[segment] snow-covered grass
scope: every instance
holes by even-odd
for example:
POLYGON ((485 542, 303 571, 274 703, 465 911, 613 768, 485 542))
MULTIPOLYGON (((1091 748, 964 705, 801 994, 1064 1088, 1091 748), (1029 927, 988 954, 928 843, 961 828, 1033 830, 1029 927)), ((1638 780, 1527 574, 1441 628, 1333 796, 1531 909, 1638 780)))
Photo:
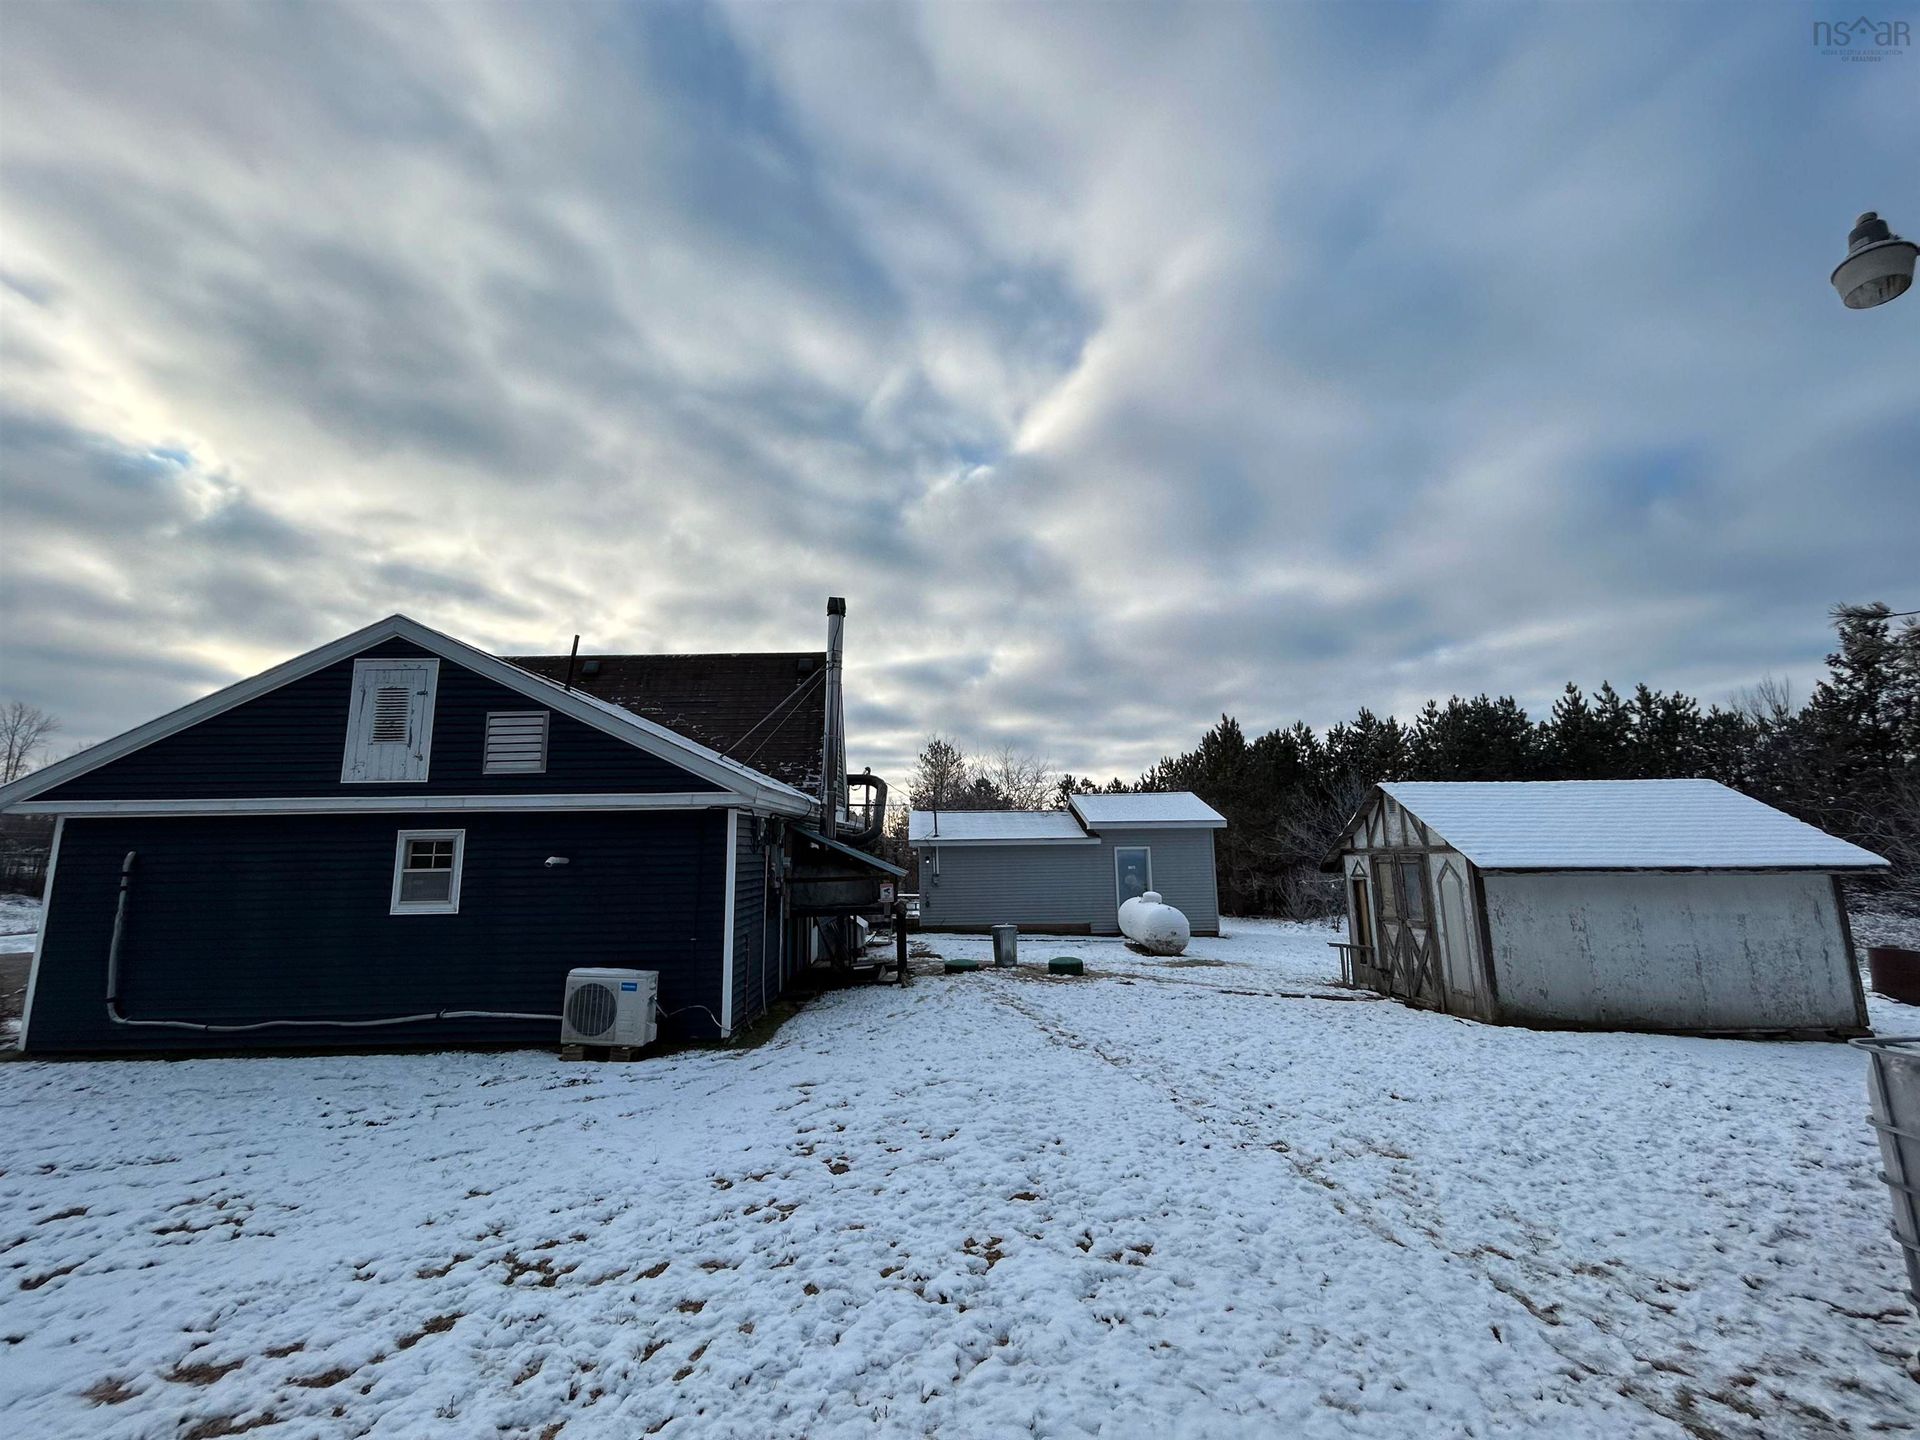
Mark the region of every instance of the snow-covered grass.
POLYGON ((31 950, 40 925, 43 905, 39 898, 13 893, 0 894, 0 953, 31 950))
MULTIPOLYGON (((1920 1423, 1920 1390, 1902 1369, 1916 1342, 1866 1125, 1861 1056, 1844 1046, 1532 1032, 1476 1025, 1338 991, 1325 928, 1232 921, 1229 938, 1195 940, 1185 965, 1145 960, 1108 941, 1023 940, 1024 961, 1079 953, 1096 973, 1083 980, 984 972, 825 995, 760 1047, 611 1066, 567 1064, 544 1052, 0 1065, 0 1429, 21 1440, 213 1434, 663 1436, 1823 1436, 1920 1423)), ((1920 1014, 1875 999, 1877 1025, 1920 1032, 1920 1014)), ((985 941, 928 936, 940 953, 984 955, 985 941)))
POLYGON ((1920 915, 1883 905, 1863 904, 1856 900, 1850 907, 1850 921, 1856 945, 1860 947, 1884 945, 1920 949, 1920 915))

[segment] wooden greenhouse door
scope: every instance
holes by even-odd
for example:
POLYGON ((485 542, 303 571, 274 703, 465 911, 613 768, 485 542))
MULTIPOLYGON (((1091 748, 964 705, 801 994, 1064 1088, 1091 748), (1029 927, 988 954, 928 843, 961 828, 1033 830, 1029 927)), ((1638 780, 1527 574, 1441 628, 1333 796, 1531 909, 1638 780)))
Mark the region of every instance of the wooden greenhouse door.
POLYGON ((1444 1009, 1444 990, 1438 970, 1432 898, 1427 885, 1424 857, 1416 853, 1376 854, 1374 868, 1380 959, 1390 994, 1415 1004, 1444 1009))

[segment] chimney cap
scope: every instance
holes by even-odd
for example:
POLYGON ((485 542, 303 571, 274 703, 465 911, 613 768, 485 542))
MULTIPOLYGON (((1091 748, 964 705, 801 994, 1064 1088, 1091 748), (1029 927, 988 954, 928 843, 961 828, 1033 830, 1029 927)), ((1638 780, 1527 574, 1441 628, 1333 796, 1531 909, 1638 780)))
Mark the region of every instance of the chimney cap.
POLYGON ((834 615, 844 616, 846 612, 846 600, 842 597, 833 596, 828 598, 827 607, 827 614, 834 615))

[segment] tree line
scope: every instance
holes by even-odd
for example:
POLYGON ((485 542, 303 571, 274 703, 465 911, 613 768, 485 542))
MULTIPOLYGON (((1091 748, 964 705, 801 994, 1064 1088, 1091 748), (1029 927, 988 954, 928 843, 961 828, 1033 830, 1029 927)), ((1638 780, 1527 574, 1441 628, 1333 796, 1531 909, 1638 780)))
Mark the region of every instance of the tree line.
POLYGON ((1104 787, 1007 751, 978 762, 938 735, 923 750, 908 790, 913 808, 981 809, 1059 807, 1073 792, 1193 790, 1229 820, 1216 842, 1222 907, 1230 913, 1313 916, 1338 907, 1338 891, 1317 868, 1372 785, 1392 780, 1558 780, 1703 777, 1715 779, 1889 858, 1895 872, 1878 886, 1891 899, 1920 908, 1920 622, 1876 604, 1835 609, 1836 647, 1827 657, 1828 672, 1799 705, 1781 682, 1766 680, 1721 706, 1639 684, 1627 695, 1604 683, 1590 695, 1570 681, 1544 718, 1535 719, 1509 695, 1432 699, 1408 722, 1366 710, 1319 733, 1302 722, 1249 738, 1236 718, 1225 714, 1189 751, 1165 757, 1130 785, 1116 778, 1104 787))

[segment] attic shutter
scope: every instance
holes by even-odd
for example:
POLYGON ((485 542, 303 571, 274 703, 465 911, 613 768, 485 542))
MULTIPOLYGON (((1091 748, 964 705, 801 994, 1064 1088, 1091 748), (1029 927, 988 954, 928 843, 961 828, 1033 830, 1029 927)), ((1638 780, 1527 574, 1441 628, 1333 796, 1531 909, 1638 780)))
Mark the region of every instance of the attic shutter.
POLYGON ((342 775, 342 783, 422 782, 428 778, 438 660, 361 660, 355 662, 342 775))
POLYGON ((548 711, 492 712, 487 714, 483 771, 488 774, 543 773, 546 768, 548 729, 548 711))

